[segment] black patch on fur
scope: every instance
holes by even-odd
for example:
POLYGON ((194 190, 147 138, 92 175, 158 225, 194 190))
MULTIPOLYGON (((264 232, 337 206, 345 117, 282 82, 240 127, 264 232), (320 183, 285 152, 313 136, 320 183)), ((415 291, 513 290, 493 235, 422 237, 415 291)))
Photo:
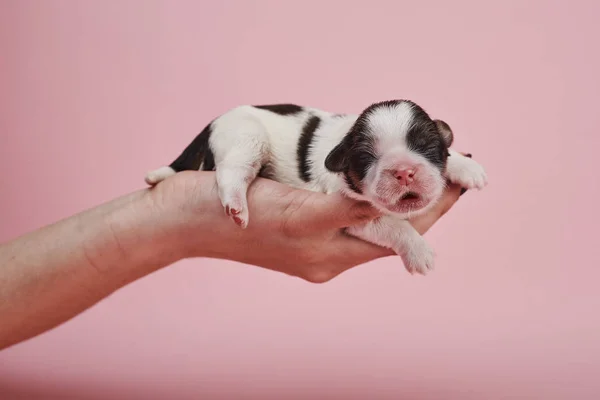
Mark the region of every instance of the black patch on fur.
POLYGON ((332 172, 339 172, 343 173, 346 183, 350 189, 358 193, 362 193, 360 184, 365 177, 367 172, 370 167, 376 160, 373 148, 373 136, 368 132, 367 119, 377 105, 373 105, 362 112, 352 127, 341 142, 333 149, 327 157, 325 163, 325 167, 332 172))
POLYGON ((207 146, 205 152, 204 161, 202 165, 202 170, 205 171, 214 171, 216 168, 215 160, 214 158, 214 154, 210 146, 207 146))
POLYGON ((285 116, 288 115, 292 115, 297 114, 303 111, 303 107, 293 104, 274 104, 272 105, 256 105, 253 107, 257 108, 270 111, 277 114, 285 116))
POLYGON ((259 171, 258 176, 266 179, 275 180, 275 175, 272 167, 270 163, 267 162, 265 165, 263 165, 259 171))
POLYGON ((362 190, 361 189, 358 185, 347 172, 344 175, 344 179, 349 189, 359 194, 362 194, 362 190))
POLYGON ((202 163, 203 170, 213 170, 215 167, 214 156, 209 144, 209 139, 212 132, 212 123, 204 128, 183 151, 176 160, 171 163, 170 167, 177 172, 180 172, 186 170, 199 170, 202 163))
POLYGON ((413 123, 407 134, 406 141, 409 149, 418 153, 424 157, 441 171, 445 169, 447 158, 449 153, 445 138, 439 130, 437 125, 424 110, 417 104, 410 102, 413 112, 413 123))
POLYGON ((311 163, 309 158, 310 156, 310 149, 314 136, 315 132, 318 128, 321 122, 320 118, 316 116, 311 116, 304 125, 298 142, 297 152, 298 168, 299 174, 301 179, 306 182, 310 182, 311 178, 310 173, 310 169, 311 163))
POLYGON ((350 157, 350 170, 356 173, 357 177, 362 181, 365 177, 368 170, 371 166, 376 160, 375 156, 369 148, 369 151, 364 150, 358 152, 350 157))
POLYGON ((348 132, 345 137, 330 151, 325 160, 324 164, 326 169, 330 171, 335 173, 344 172, 347 168, 349 153, 351 149, 350 137, 348 132))

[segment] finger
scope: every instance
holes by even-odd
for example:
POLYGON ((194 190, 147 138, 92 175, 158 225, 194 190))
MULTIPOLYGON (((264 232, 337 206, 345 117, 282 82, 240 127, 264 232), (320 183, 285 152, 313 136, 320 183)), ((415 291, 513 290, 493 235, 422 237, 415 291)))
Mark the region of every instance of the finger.
POLYGON ((424 214, 414 218, 409 221, 414 228, 421 234, 426 233, 437 221, 440 218, 454 205, 461 195, 461 189, 460 185, 454 184, 449 184, 441 198, 435 206, 424 214))
POLYGON ((380 212, 373 208, 369 203, 356 201, 336 192, 331 194, 312 193, 304 198, 295 208, 293 217, 296 223, 319 230, 328 229, 338 229, 366 222, 380 215, 380 212))

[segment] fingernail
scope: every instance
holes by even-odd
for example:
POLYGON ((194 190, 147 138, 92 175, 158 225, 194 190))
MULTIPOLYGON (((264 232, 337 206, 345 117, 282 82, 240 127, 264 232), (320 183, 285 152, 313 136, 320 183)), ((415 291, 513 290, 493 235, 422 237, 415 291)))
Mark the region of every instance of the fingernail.
POLYGON ((462 188, 460 192, 460 195, 458 196, 462 196, 465 192, 466 194, 467 189, 466 188, 462 188))
POLYGON ((470 153, 468 153, 464 155, 467 156, 465 157, 472 158, 472 154, 470 153))

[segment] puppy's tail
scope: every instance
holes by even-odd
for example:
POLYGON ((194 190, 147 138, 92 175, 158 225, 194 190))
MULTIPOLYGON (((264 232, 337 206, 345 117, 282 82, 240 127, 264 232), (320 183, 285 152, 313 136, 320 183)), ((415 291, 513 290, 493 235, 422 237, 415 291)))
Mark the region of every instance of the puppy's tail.
POLYGON ((148 185, 153 186, 166 179, 171 176, 176 174, 176 171, 172 167, 168 166, 164 166, 155 170, 148 172, 145 177, 145 181, 148 185))
POLYGON ((146 174, 145 178, 145 182, 149 185, 153 186, 181 171, 192 170, 201 170, 210 171, 215 169, 214 157, 209 145, 209 140, 212 130, 211 123, 201 132, 193 140, 184 150, 177 159, 173 161, 170 165, 161 167, 146 174))

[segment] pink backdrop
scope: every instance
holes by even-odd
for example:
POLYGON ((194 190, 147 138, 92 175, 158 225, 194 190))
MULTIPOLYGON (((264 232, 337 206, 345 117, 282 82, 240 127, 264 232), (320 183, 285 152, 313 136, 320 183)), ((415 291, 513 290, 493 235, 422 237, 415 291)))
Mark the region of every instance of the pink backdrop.
POLYGON ((424 279, 407 275, 397 258, 389 258, 352 270, 326 285, 316 285, 241 264, 203 260, 181 262, 126 287, 77 318, 44 335, 0 353, 0 393, 52 393, 59 399, 70 393, 79 398, 281 398, 532 399, 597 399, 600 395, 599 249, 597 232, 600 104, 599 3, 594 1, 239 1, 0 1, 0 151, 0 241, 12 237, 143 186, 143 173, 173 158, 210 118, 237 104, 291 101, 339 111, 358 111, 372 101, 401 97, 419 101, 432 115, 448 120, 456 132, 458 149, 470 152, 487 167, 492 184, 482 193, 468 193, 427 236, 439 254, 437 271, 424 279))

